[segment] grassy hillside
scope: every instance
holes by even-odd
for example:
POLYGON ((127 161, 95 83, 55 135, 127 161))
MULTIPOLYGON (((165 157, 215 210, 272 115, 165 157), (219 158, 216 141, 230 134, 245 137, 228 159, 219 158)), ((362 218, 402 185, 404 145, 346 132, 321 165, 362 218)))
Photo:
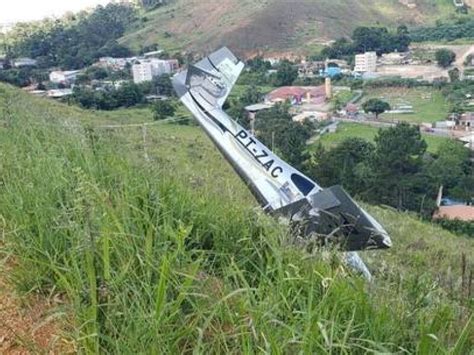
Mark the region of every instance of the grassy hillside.
POLYGON ((412 25, 432 23, 437 19, 449 16, 454 13, 455 9, 451 0, 419 0, 407 1, 385 0, 381 1, 367 0, 345 0, 339 1, 317 0, 300 0, 296 1, 278 0, 223 0, 218 2, 193 0, 176 0, 173 4, 145 14, 141 22, 120 41, 131 47, 137 49, 144 45, 158 44, 169 51, 187 49, 204 52, 208 52, 219 46, 226 45, 240 54, 254 54, 258 51, 275 51, 280 52, 290 50, 298 52, 310 51, 328 41, 351 33, 356 26, 381 24, 395 26, 401 23, 412 25), (416 3, 416 8, 409 7, 407 3, 416 3))
POLYGON ((378 207, 368 207, 393 236, 394 248, 390 251, 362 253, 377 277, 370 286, 342 265, 339 253, 315 251, 309 253, 293 246, 288 239, 286 228, 260 213, 253 198, 198 128, 161 124, 147 127, 145 141, 141 128, 112 129, 98 126, 118 120, 122 123, 149 119, 144 112, 93 113, 32 97, 0 84, 0 256, 14 266, 9 280, 22 292, 54 295, 65 302, 49 317, 62 318, 66 335, 74 341, 77 351, 94 353, 191 353, 298 353, 445 353, 466 354, 474 345, 473 305, 469 274, 474 256, 474 241, 457 237, 405 214, 378 207))

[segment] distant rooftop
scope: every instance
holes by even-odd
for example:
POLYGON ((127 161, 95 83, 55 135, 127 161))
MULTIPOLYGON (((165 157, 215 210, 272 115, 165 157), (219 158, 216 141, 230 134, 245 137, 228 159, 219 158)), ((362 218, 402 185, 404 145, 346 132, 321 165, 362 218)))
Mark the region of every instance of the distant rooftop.
POLYGON ((460 205, 456 205, 452 206, 443 206, 439 207, 439 210, 432 216, 436 219, 441 219, 443 218, 451 220, 474 221, 474 206, 460 205))
POLYGON ((272 105, 264 104, 253 104, 255 105, 250 105, 246 107, 245 108, 246 111, 251 111, 249 112, 255 111, 259 111, 267 109, 269 109, 273 106, 272 105))

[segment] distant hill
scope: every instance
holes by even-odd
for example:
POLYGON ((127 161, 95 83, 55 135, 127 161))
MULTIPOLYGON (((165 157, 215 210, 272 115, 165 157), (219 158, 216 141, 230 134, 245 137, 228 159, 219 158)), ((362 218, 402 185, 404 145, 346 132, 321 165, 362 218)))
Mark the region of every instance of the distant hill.
POLYGON ((281 52, 290 51, 307 52, 338 37, 350 34, 355 27, 362 25, 375 25, 396 26, 400 24, 415 25, 432 23, 441 18, 445 18, 455 13, 455 8, 451 0, 341 0, 337 1, 323 0, 226 0, 216 1, 186 0, 177 0, 171 4, 145 14, 140 23, 120 41, 135 49, 157 43, 169 51, 187 49, 206 52, 224 44, 241 54, 253 54, 258 51, 281 52))

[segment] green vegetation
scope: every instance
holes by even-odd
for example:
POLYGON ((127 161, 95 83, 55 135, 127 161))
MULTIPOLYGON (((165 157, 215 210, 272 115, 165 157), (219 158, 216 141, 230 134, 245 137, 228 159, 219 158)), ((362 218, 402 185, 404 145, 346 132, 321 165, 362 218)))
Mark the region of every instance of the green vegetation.
POLYGON ((456 56, 454 52, 448 49, 440 49, 435 52, 435 58, 439 66, 445 68, 449 67, 455 60, 456 56))
POLYGON ((38 59, 38 67, 45 68, 58 65, 64 69, 75 69, 82 68, 93 63, 96 59, 102 56, 124 57, 130 55, 130 51, 116 42, 125 32, 126 28, 136 19, 136 12, 131 6, 116 4, 109 4, 105 7, 99 6, 90 14, 85 12, 58 20, 48 19, 40 22, 22 23, 17 24, 4 40, 7 48, 6 53, 9 58, 25 56, 38 59))
POLYGON ((160 120, 168 118, 174 116, 176 110, 173 104, 168 101, 165 101, 159 100, 153 105, 152 109, 154 113, 154 117, 156 120, 160 120))
MULTIPOLYGON (((327 148, 335 147, 348 138, 355 137, 360 138, 372 142, 379 129, 370 125, 355 123, 340 123, 336 133, 326 134, 320 138, 320 142, 327 148)), ((422 135, 428 145, 428 151, 434 154, 447 139, 445 138, 428 135, 422 135)))
POLYGON ((153 79, 153 81, 136 84, 132 82, 126 82, 117 87, 111 85, 100 90, 96 90, 90 87, 77 85, 74 88, 73 95, 69 98, 69 102, 77 104, 84 108, 103 110, 112 110, 123 107, 129 107, 146 104, 146 95, 154 95, 175 96, 174 91, 172 87, 171 80, 169 75, 163 75, 153 79))
POLYGON ((135 84, 132 82, 127 82, 118 88, 112 87, 106 90, 96 90, 86 87, 76 86, 73 91, 73 95, 70 97, 70 101, 79 105, 84 108, 90 108, 104 110, 112 110, 121 107, 130 107, 146 103, 145 96, 147 92, 147 86, 142 84, 135 84))
POLYGON ((460 113, 472 111, 472 106, 469 105, 472 95, 474 88, 474 81, 470 80, 463 81, 457 81, 453 83, 446 85, 442 88, 442 93, 449 104, 451 112, 460 113))
POLYGON ((371 113, 375 114, 376 119, 378 119, 380 114, 390 110, 391 109, 390 105, 386 102, 379 99, 373 98, 372 98, 363 103, 362 107, 365 113, 371 113))
POLYGON ((10 68, 5 70, 0 70, 0 81, 4 82, 20 87, 25 87, 30 85, 34 83, 38 83, 48 79, 48 75, 42 70, 37 69, 33 68, 21 68, 17 69, 15 68, 10 68))
POLYGON ((444 22, 438 22, 436 26, 428 27, 423 27, 412 30, 410 36, 412 40, 416 42, 431 41, 452 41, 465 38, 471 40, 474 36, 474 20, 471 16, 458 18, 456 21, 444 22))
POLYGON ((321 56, 324 58, 339 58, 369 51, 374 51, 380 54, 392 52, 396 51, 403 52, 407 50, 410 43, 410 39, 408 29, 406 26, 398 26, 396 33, 391 33, 386 27, 357 27, 354 31, 351 37, 352 41, 350 41, 345 38, 341 38, 335 41, 335 43, 328 47, 324 48, 321 52, 321 56))
POLYGON ((388 205, 401 210, 410 210, 430 218, 436 206, 435 202, 439 187, 444 186, 446 195, 466 201, 470 201, 474 195, 474 166, 470 160, 470 151, 457 142, 445 139, 436 152, 431 154, 427 154, 427 143, 423 138, 418 127, 403 123, 396 126, 379 130, 374 137, 374 145, 370 140, 352 137, 343 140, 336 146, 326 150, 320 143, 310 154, 306 166, 307 170, 326 186, 340 183, 352 193, 370 203, 388 205))
POLYGON ((364 88, 365 95, 363 100, 368 100, 374 98, 380 99, 389 103, 392 109, 396 109, 405 106, 413 106, 413 113, 385 113, 381 115, 382 119, 401 121, 405 121, 413 123, 430 123, 444 120, 448 117, 450 110, 450 106, 448 102, 441 91, 428 87, 407 88, 401 87, 387 87, 383 88, 364 88))
POLYGON ((293 121, 292 116, 289 112, 289 105, 285 104, 278 104, 270 109, 259 112, 256 116, 255 129, 256 135, 265 145, 269 147, 278 155, 293 166, 300 167, 304 159, 303 154, 305 150, 307 141, 313 134, 316 126, 308 121, 301 123, 293 121))
POLYGON ((11 279, 22 293, 63 294, 67 302, 54 316, 62 318, 79 352, 95 353, 145 353, 151 351, 214 353, 243 352, 335 352, 363 354, 369 352, 467 353, 474 345, 471 294, 466 287, 469 281, 460 251, 471 261, 473 256, 472 241, 460 238, 416 220, 413 216, 379 208, 369 208, 394 237, 395 248, 387 252, 368 252, 363 255, 376 272, 376 282, 368 287, 341 264, 337 253, 306 253, 287 242, 285 228, 254 211, 255 203, 244 186, 214 149, 201 131, 195 128, 158 125, 149 127, 147 145, 149 159, 142 158, 144 146, 140 129, 104 130, 93 126, 130 111, 105 112, 96 115, 87 111, 31 97, 0 84, 0 108, 3 112, 0 130, 0 178, 0 193, 2 241, 0 251, 3 257, 14 256, 15 266, 11 279))

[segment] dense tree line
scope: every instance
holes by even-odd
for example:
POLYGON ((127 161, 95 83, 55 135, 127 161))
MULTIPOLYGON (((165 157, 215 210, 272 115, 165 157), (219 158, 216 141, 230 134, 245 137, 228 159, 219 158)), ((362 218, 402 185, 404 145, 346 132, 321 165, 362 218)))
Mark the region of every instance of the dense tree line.
POLYGON ((398 26, 397 31, 393 32, 384 27, 359 27, 354 30, 350 40, 345 38, 338 39, 330 46, 324 48, 314 59, 337 58, 351 57, 356 54, 368 51, 375 51, 378 55, 395 51, 402 52, 407 51, 411 41, 409 32, 406 26, 398 26))
POLYGON ((34 68, 11 68, 6 70, 0 70, 0 81, 1 81, 20 87, 25 87, 37 83, 48 80, 48 74, 41 70, 34 68))
POLYGON ((168 75, 164 75, 156 78, 153 81, 140 84, 136 84, 132 82, 127 82, 117 88, 113 87, 96 89, 85 86, 75 86, 73 94, 70 98, 70 102, 82 106, 80 107, 103 110, 111 110, 123 107, 130 107, 146 103, 146 95, 158 95, 170 96, 174 95, 170 77, 168 75))
POLYGON ((91 13, 84 12, 57 20, 48 19, 43 21, 17 24, 11 32, 9 32, 5 40, 6 46, 6 52, 9 57, 30 57, 38 59, 38 67, 60 66, 64 69, 77 69, 92 64, 98 57, 107 56, 121 57, 130 55, 130 50, 118 44, 116 40, 122 36, 127 28, 137 18, 136 10, 131 6, 116 4, 108 4, 106 7, 99 6, 91 13))
POLYGON ((410 37, 414 42, 433 41, 451 41, 462 38, 474 38, 474 18, 465 18, 457 19, 457 21, 448 23, 437 23, 436 26, 428 27, 422 27, 411 30, 410 37))
POLYGON ((392 206, 400 210, 411 210, 430 217, 435 207, 435 201, 439 187, 444 186, 445 194, 470 202, 474 193, 474 167, 469 158, 470 151, 457 142, 448 140, 435 155, 426 152, 427 145, 420 133, 419 128, 404 123, 388 129, 380 130, 373 143, 359 138, 348 138, 333 149, 326 149, 320 145, 310 155, 305 164, 307 173, 324 186, 341 184, 352 194, 370 203, 392 206))
POLYGON ((250 85, 259 85, 282 86, 292 85, 298 77, 298 70, 295 64, 287 60, 283 60, 275 66, 275 72, 269 74, 269 70, 273 68, 270 62, 266 61, 259 57, 257 57, 248 61, 246 71, 244 71, 239 79, 239 84, 250 85))

